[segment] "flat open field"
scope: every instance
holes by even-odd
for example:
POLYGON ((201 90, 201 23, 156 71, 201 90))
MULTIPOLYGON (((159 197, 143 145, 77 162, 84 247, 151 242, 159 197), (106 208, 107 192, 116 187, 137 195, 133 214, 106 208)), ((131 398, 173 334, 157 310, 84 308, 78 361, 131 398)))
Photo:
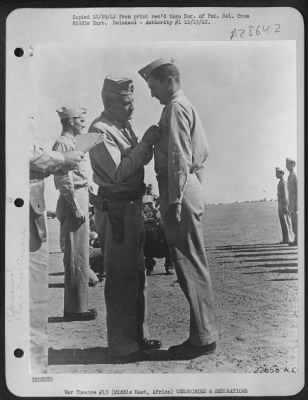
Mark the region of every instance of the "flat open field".
POLYGON ((212 277, 219 333, 219 340, 214 354, 187 361, 168 361, 166 349, 171 345, 180 343, 187 338, 189 322, 188 306, 174 275, 165 275, 163 260, 158 260, 152 275, 148 277, 148 297, 150 318, 149 325, 152 338, 160 338, 164 344, 162 350, 156 351, 151 359, 135 363, 117 364, 110 364, 106 355, 106 333, 104 295, 104 280, 94 288, 89 288, 89 307, 98 309, 98 320, 87 322, 64 322, 62 318, 63 314, 63 273, 62 254, 59 249, 59 225, 56 219, 48 220, 50 246, 49 295, 49 373, 196 373, 203 372, 228 373, 261 372, 266 368, 274 367, 278 371, 296 369, 298 356, 298 307, 297 248, 279 244, 281 235, 276 202, 250 203, 207 206, 205 218, 205 240, 212 277))

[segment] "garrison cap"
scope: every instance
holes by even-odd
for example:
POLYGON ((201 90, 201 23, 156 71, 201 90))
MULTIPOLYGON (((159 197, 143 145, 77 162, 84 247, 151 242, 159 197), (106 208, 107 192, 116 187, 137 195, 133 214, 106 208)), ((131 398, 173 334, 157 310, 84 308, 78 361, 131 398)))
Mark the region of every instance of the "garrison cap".
POLYGON ((276 172, 281 173, 285 174, 284 173, 284 170, 282 168, 278 167, 275 168, 276 172))
POLYGON ((107 76, 104 81, 102 90, 102 94, 110 93, 122 95, 132 95, 134 91, 134 85, 132 79, 128 78, 119 78, 115 77, 107 76))
POLYGON ((174 64, 174 60, 172 59, 168 59, 160 58, 152 62, 138 71, 138 72, 141 76, 141 77, 147 81, 150 75, 154 70, 163 65, 174 64))
POLYGON ((87 112, 87 109, 83 107, 78 106, 76 107, 66 107, 64 106, 55 111, 58 113, 60 120, 62 120, 70 118, 76 118, 80 117, 87 112))
POLYGON ((286 162, 288 162, 296 164, 295 160, 292 158, 288 158, 290 157, 286 158, 286 162))

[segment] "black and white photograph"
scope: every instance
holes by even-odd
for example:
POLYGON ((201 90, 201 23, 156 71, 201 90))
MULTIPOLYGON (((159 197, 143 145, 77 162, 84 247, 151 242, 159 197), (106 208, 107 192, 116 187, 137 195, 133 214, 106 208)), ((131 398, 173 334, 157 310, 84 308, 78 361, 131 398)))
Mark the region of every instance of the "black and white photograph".
POLYGON ((93 9, 16 9, 7 19, 7 119, 6 132, 7 176, 11 178, 7 185, 6 274, 6 373, 8 387, 14 394, 40 396, 142 397, 294 395, 304 386, 304 172, 303 19, 296 9, 210 8, 133 8, 93 9), (16 381, 16 371, 23 388, 16 381))

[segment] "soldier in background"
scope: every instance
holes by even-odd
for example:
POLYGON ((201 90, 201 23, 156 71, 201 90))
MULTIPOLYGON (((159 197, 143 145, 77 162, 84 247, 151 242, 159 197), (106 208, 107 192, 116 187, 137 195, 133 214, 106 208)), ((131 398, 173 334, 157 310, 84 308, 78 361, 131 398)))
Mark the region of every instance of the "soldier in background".
POLYGON ((294 241, 288 244, 291 246, 297 246, 298 238, 297 214, 298 207, 297 204, 297 177, 294 171, 294 169, 296 164, 295 160, 291 159, 292 158, 287 158, 286 161, 286 167, 289 172, 288 180, 287 184, 289 197, 289 208, 291 216, 292 225, 292 229, 294 234, 294 241))
POLYGON ((292 234, 291 221, 289 207, 288 194, 287 185, 284 179, 284 171, 280 168, 276 166, 276 176, 279 181, 277 188, 278 206, 278 212, 282 233, 282 241, 279 243, 285 244, 289 244, 292 240, 292 234))
POLYGON ((173 266, 170 260, 169 250, 162 224, 161 215, 159 209, 159 198, 153 192, 152 184, 146 186, 145 194, 142 199, 145 228, 145 240, 144 247, 145 263, 147 275, 150 275, 153 271, 156 262, 153 258, 165 258, 164 266, 165 266, 166 275, 173 275, 172 271, 173 266))
POLYGON ((107 316, 107 326, 108 348, 110 356, 114 359, 123 358, 133 358, 142 356, 142 350, 157 349, 161 346, 160 341, 148 339, 147 313, 147 302, 145 288, 145 270, 143 250, 144 238, 144 228, 142 212, 142 196, 144 192, 144 165, 150 162, 153 155, 152 147, 159 137, 159 131, 157 127, 150 127, 139 143, 130 122, 134 110, 133 101, 134 86, 131 79, 105 77, 102 92, 102 98, 104 109, 100 116, 94 120, 89 128, 89 132, 101 133, 103 140, 90 150, 90 159, 94 175, 93 180, 99 187, 97 199, 93 203, 95 207, 95 222, 101 245, 106 276, 105 283, 105 300, 107 316))
POLYGON ((29 267, 30 287, 29 291, 30 301, 29 305, 30 309, 30 347, 31 369, 33 373, 43 373, 47 372, 48 360, 48 338, 47 334, 48 318, 48 242, 46 222, 46 214, 44 194, 44 178, 61 169, 71 170, 77 167, 79 162, 83 159, 83 153, 78 151, 69 152, 65 154, 53 151, 46 152, 36 144, 32 144, 30 148, 30 188, 29 237, 30 241, 29 246, 29 267))
MULTIPOLYGON (((88 289, 90 268, 89 265, 89 205, 88 182, 88 172, 86 159, 84 158, 77 168, 70 172, 60 171, 55 174, 55 186, 59 190, 60 194, 57 204, 57 217, 62 225, 61 229, 64 237, 64 268, 65 272, 64 281, 64 316, 66 320, 73 321, 83 321, 94 320, 98 314, 95 309, 88 309, 88 289)), ((74 150, 76 143, 76 136, 82 134, 85 128, 85 117, 86 109, 79 107, 73 108, 63 107, 57 110, 62 126, 62 133, 53 146, 53 150, 59 151, 63 153, 74 150)), ((95 275, 96 283, 98 280, 95 275)))
POLYGON ((170 251, 171 260, 174 264, 179 283, 189 303, 190 309, 190 332, 189 337, 184 343, 169 347, 170 357, 174 359, 190 359, 213 352, 216 348, 217 332, 210 272, 206 257, 202 224, 201 220, 204 210, 203 192, 202 188, 204 172, 204 166, 208 153, 208 145, 206 135, 199 116, 194 108, 185 96, 181 88, 179 71, 171 60, 157 59, 138 72, 146 81, 150 90, 152 97, 156 97, 164 107, 159 123, 161 135, 159 140, 154 147, 155 170, 157 174, 160 195, 161 213, 170 251))
POLYGON ((89 261, 91 270, 96 273, 99 281, 101 282, 105 276, 104 269, 104 264, 102 252, 100 243, 96 229, 95 222, 94 208, 95 207, 91 206, 89 212, 89 218, 90 222, 89 225, 90 229, 89 246, 89 261))

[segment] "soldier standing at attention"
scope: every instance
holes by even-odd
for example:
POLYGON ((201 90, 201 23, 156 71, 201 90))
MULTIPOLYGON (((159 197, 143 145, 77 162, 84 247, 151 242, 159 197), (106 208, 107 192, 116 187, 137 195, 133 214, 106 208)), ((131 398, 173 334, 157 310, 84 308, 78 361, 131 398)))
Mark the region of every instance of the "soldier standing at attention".
MULTIPOLYGON (((96 318, 97 314, 95 309, 88 310, 89 257, 89 204, 87 162, 84 158, 77 168, 70 172, 60 170, 55 176, 55 186, 59 190, 60 194, 57 205, 57 217, 60 221, 64 239, 64 268, 65 272, 64 281, 64 319, 71 321, 81 321, 92 320, 96 318)), ((59 151, 63 153, 74 150, 76 141, 76 136, 82 134, 85 128, 85 117, 86 109, 81 107, 73 108, 62 107, 57 111, 61 121, 62 127, 62 133, 53 146, 53 150, 59 151)))
POLYGON ((144 241, 144 226, 142 212, 142 198, 144 191, 144 167, 151 159, 153 155, 152 146, 159 138, 159 130, 157 126, 149 128, 139 143, 130 123, 133 111, 133 94, 134 86, 131 79, 106 77, 103 84, 102 95, 104 110, 99 117, 94 120, 88 131, 102 134, 102 141, 90 150, 90 159, 94 175, 93 180, 99 187, 98 196, 95 202, 95 222, 104 258, 104 266, 106 275, 105 286, 105 300, 107 316, 107 331, 109 354, 115 359, 142 355, 142 350, 158 349, 161 345, 160 341, 148 339, 145 281, 145 270, 143 249, 144 241))
POLYGON ((284 244, 288 244, 291 242, 292 236, 291 220, 290 215, 289 207, 288 194, 287 185, 284 179, 284 171, 280 168, 276 166, 276 176, 279 181, 277 188, 278 206, 278 213, 281 226, 282 234, 282 240, 280 243, 284 244))
POLYGON ((31 369, 33 373, 43 373, 47 372, 48 357, 48 338, 47 334, 48 318, 48 248, 46 220, 46 212, 44 194, 44 179, 61 168, 65 168, 67 170, 76 168, 78 164, 83 158, 83 153, 78 151, 69 152, 65 154, 53 151, 46 152, 36 144, 30 146, 30 190, 29 237, 30 241, 29 246, 29 270, 30 286, 29 290, 30 324, 30 347, 31 369))
POLYGON ((288 188, 289 200, 289 208, 291 216, 292 226, 293 232, 295 236, 293 242, 289 243, 290 246, 297 246, 297 237, 298 233, 297 222, 297 177, 294 171, 295 166, 296 164, 295 160, 291 159, 292 158, 287 158, 286 161, 286 167, 289 172, 288 180, 287 184, 288 188))
POLYGON ((174 264, 179 283, 190 305, 190 330, 189 337, 184 343, 169 347, 170 357, 174 359, 190 359, 213 352, 216 348, 217 332, 210 273, 205 251, 201 218, 204 211, 204 202, 202 189, 204 166, 208 153, 208 142, 200 119, 194 108, 184 95, 181 89, 179 71, 172 61, 159 59, 141 69, 139 73, 146 81, 150 90, 152 97, 156 97, 164 107, 159 123, 161 134, 159 141, 154 145, 154 158, 160 195, 161 213, 169 247, 171 260, 174 264))

